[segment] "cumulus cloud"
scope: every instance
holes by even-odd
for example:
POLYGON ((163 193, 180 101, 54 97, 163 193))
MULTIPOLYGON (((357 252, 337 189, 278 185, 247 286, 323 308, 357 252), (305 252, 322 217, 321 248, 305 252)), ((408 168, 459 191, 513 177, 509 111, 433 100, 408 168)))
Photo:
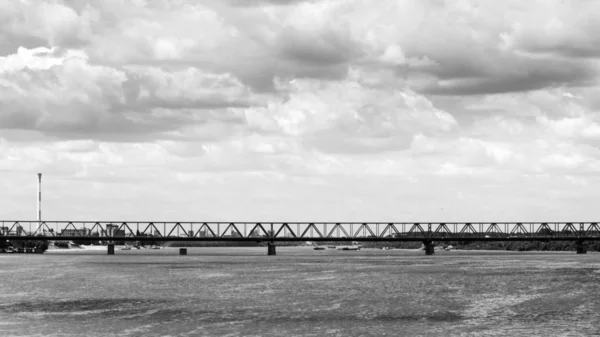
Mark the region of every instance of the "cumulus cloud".
MULTIPOLYGON (((41 171, 63 178, 61 186, 85 190, 86 182, 92 182, 94 191, 109 193, 108 183, 120 184, 123 199, 161 188, 160 196, 178 195, 186 192, 220 210, 229 210, 233 202, 250 205, 239 189, 247 189, 259 199, 297 216, 312 210, 324 216, 345 215, 344 209, 353 208, 352 216, 383 214, 392 217, 430 215, 452 206, 465 216, 474 208, 503 217, 509 207, 517 214, 536 217, 535 207, 548 212, 539 190, 548 189, 547 195, 573 207, 580 198, 594 196, 600 167, 600 106, 598 82, 597 4, 591 1, 505 1, 501 3, 381 0, 376 7, 368 0, 288 1, 112 1, 9 1, 0 2, 0 170, 8 174, 30 174, 41 171), (283 202, 307 207, 305 211, 283 206, 283 202), (356 196, 338 198, 339 191, 356 196), (219 201, 210 200, 209 195, 219 195, 219 201), (397 211, 397 204, 411 205, 397 211)), ((258 202, 238 211, 244 215, 269 214, 270 210, 258 202)), ((185 213, 185 200, 177 197, 168 207, 170 214, 185 213)), ((22 178, 7 183, 17 190, 22 178)), ((160 205, 160 200, 146 197, 148 201, 160 205)))
POLYGON ((436 108, 425 97, 410 91, 383 90, 366 87, 354 80, 350 79, 345 81, 333 81, 327 84, 313 80, 295 80, 281 85, 288 93, 286 97, 269 103, 264 109, 247 109, 246 117, 250 126, 267 132, 302 138, 307 145, 328 152, 357 152, 385 150, 406 148, 413 134, 418 131, 430 134, 449 133, 458 126, 455 119, 449 114, 436 108))
POLYGON ((5 89, 0 94, 4 109, 0 117, 0 129, 34 129, 61 137, 83 137, 87 133, 92 138, 121 133, 144 134, 176 130, 191 122, 235 122, 236 117, 226 109, 251 105, 252 92, 230 74, 212 74, 192 67, 170 73, 155 67, 128 67, 116 68, 91 64, 87 55, 83 52, 69 51, 60 54, 56 49, 40 48, 33 49, 19 48, 17 53, 0 58, 0 83, 5 89))
POLYGON ((537 7, 536 16, 528 17, 521 12, 519 19, 513 23, 511 29, 502 35, 502 40, 505 45, 529 54, 553 54, 571 58, 597 58, 600 54, 600 48, 598 48, 598 37, 593 32, 599 28, 596 15, 599 8, 598 4, 592 1, 572 2, 567 1, 557 2, 542 2, 536 2, 537 7))

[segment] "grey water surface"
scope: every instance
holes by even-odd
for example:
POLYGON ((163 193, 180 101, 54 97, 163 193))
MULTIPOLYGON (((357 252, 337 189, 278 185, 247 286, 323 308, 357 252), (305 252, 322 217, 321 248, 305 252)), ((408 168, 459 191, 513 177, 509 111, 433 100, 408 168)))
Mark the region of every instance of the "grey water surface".
POLYGON ((105 252, 50 252, 42 255, 14 254, 0 255, 0 336, 381 336, 600 336, 600 254, 480 252, 438 252, 433 256, 425 256, 422 251, 389 250, 333 251, 315 251, 307 247, 277 247, 278 256, 266 256, 266 248, 189 248, 187 256, 177 256, 177 249, 117 251, 116 256, 107 256, 105 252))

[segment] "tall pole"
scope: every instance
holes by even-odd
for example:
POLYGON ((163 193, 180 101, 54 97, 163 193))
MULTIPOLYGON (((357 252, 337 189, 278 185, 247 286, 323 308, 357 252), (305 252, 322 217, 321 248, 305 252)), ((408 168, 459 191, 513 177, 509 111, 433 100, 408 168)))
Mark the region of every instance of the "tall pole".
POLYGON ((38 173, 38 197, 37 208, 37 212, 38 230, 40 225, 41 219, 41 187, 42 173, 38 173))

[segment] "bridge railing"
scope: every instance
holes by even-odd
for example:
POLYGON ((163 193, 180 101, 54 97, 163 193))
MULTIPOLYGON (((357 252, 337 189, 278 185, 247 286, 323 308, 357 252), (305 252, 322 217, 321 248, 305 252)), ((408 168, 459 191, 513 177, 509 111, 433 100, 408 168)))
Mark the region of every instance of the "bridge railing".
POLYGON ((106 238, 154 237, 164 239, 169 238, 218 239, 244 238, 249 239, 287 238, 292 239, 364 239, 387 238, 438 239, 467 238, 471 239, 520 238, 600 237, 600 226, 595 222, 506 222, 490 223, 486 222, 460 223, 420 223, 398 222, 394 223, 376 222, 245 222, 175 222, 99 221, 0 221, 0 236, 40 236, 49 238, 62 239, 71 237, 106 238))

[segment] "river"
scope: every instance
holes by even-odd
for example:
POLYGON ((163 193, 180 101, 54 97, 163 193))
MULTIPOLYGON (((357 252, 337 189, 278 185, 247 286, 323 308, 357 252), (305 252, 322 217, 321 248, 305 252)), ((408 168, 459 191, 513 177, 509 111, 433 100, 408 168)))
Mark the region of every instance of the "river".
POLYGON ((456 251, 427 256, 421 251, 402 250, 318 251, 302 247, 277 247, 277 256, 266 256, 266 248, 189 248, 187 256, 179 256, 176 249, 117 251, 113 257, 99 251, 50 252, 42 255, 28 254, 0 254, 0 336, 381 336, 600 336, 600 254, 577 255, 572 252, 561 253, 456 251))

